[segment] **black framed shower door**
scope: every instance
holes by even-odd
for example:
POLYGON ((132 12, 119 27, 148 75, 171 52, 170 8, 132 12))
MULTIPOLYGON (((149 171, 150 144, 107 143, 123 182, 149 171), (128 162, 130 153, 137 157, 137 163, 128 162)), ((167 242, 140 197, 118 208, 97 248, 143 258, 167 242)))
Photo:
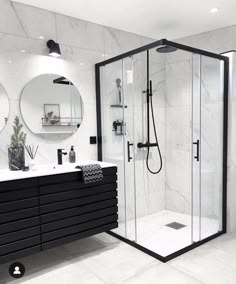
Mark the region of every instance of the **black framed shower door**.
MULTIPOLYGON (((204 238, 192 238, 191 244, 174 252, 164 256, 141 244, 137 240, 134 236, 131 238, 127 238, 115 232, 107 232, 110 234, 127 243, 164 262, 168 261, 174 258, 223 234, 226 233, 226 229, 227 217, 226 213, 227 203, 227 144, 228 112, 228 83, 229 61, 227 57, 177 43, 163 39, 152 43, 101 62, 95 65, 96 93, 97 121, 98 160, 102 162, 104 154, 103 152, 104 148, 104 129, 102 129, 102 97, 101 74, 101 68, 102 68, 111 64, 115 64, 121 60, 129 60, 132 56, 147 52, 152 49, 161 46, 168 46, 173 47, 179 50, 191 53, 195 56, 200 58, 199 62, 201 63, 201 57, 218 60, 222 63, 221 67, 222 73, 222 81, 223 87, 222 92, 223 96, 222 126, 222 148, 218 153, 221 158, 220 160, 222 164, 220 165, 221 173, 221 188, 220 205, 221 209, 220 216, 221 221, 220 230, 211 235, 204 238)), ((199 81, 195 82, 201 84, 201 74, 194 79, 199 81)), ((123 113, 126 106, 123 101, 123 113)), ((198 164, 194 164, 198 172, 198 164)), ((198 120, 193 115, 192 119, 198 120)), ((136 227, 135 221, 132 226, 136 227)), ((194 94, 194 86, 192 91, 194 94)), ((135 214, 134 218, 138 217, 135 214)), ((198 98, 196 94, 195 99, 198 98)), ((199 104, 201 107, 201 100, 199 104)), ((146 81, 149 81, 148 77, 146 81)))

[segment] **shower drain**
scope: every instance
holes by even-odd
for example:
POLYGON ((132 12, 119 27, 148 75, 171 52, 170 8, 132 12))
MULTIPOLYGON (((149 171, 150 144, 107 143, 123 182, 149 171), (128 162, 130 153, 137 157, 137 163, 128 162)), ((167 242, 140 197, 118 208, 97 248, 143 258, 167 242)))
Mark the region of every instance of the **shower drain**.
POLYGON ((166 224, 166 226, 176 230, 182 229, 182 228, 186 227, 186 225, 176 222, 171 222, 173 223, 166 224))

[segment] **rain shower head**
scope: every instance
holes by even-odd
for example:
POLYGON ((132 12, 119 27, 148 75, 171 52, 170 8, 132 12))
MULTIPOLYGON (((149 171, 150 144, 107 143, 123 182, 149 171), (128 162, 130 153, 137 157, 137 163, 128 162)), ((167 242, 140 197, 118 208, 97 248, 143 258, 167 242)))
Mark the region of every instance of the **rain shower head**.
POLYGON ((156 49, 157 52, 160 53, 171 53, 177 51, 178 49, 174 47, 166 45, 167 46, 161 46, 156 49))

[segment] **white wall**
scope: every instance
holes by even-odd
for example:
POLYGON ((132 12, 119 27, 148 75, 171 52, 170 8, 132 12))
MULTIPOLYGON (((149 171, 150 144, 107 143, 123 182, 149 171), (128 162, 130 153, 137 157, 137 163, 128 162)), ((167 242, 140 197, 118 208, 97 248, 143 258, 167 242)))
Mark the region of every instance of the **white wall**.
POLYGON ((39 145, 39 149, 36 162, 41 164, 57 162, 56 148, 64 148, 69 151, 71 145, 75 145, 78 159, 97 159, 97 145, 89 145, 89 136, 96 136, 97 131, 96 126, 95 69, 95 63, 99 62, 109 57, 143 45, 150 42, 150 39, 76 19, 32 7, 10 2, 9 0, 1 0, 1 4, 0 17, 8 21, 0 21, 0 74, 1 82, 8 94, 10 102, 11 111, 8 123, 4 130, 0 134, 0 168, 8 168, 7 149, 10 143, 10 136, 12 132, 12 125, 15 115, 19 115, 22 121, 19 105, 20 95, 24 87, 35 77, 45 73, 60 74, 73 82, 78 89, 82 97, 84 105, 84 117, 80 129, 71 137, 63 140, 60 136, 55 140, 50 142, 31 133, 24 123, 24 130, 27 134, 27 143, 32 144, 39 145), (62 54, 61 59, 56 59, 48 56, 48 49, 45 42, 50 39, 53 39, 60 43, 62 54), (45 40, 40 40, 38 36, 45 36, 45 40), (20 51, 25 49, 25 53, 20 51))
POLYGON ((0 85, 0 133, 3 130, 6 124, 6 120, 8 119, 9 113, 9 102, 8 97, 5 90, 1 84, 0 85))

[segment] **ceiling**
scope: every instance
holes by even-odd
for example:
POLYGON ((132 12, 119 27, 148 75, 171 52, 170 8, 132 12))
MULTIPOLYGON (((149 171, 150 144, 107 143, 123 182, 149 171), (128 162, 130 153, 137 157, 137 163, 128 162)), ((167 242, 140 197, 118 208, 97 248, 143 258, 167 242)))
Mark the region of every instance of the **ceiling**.
POLYGON ((118 29, 153 38, 158 39, 162 38, 175 39, 204 32, 236 24, 236 0, 230 0, 168 0, 86 0, 15 0, 15 2, 26 4, 73 17, 112 27, 118 29), (216 13, 210 13, 211 8, 217 7, 220 10, 216 13))

